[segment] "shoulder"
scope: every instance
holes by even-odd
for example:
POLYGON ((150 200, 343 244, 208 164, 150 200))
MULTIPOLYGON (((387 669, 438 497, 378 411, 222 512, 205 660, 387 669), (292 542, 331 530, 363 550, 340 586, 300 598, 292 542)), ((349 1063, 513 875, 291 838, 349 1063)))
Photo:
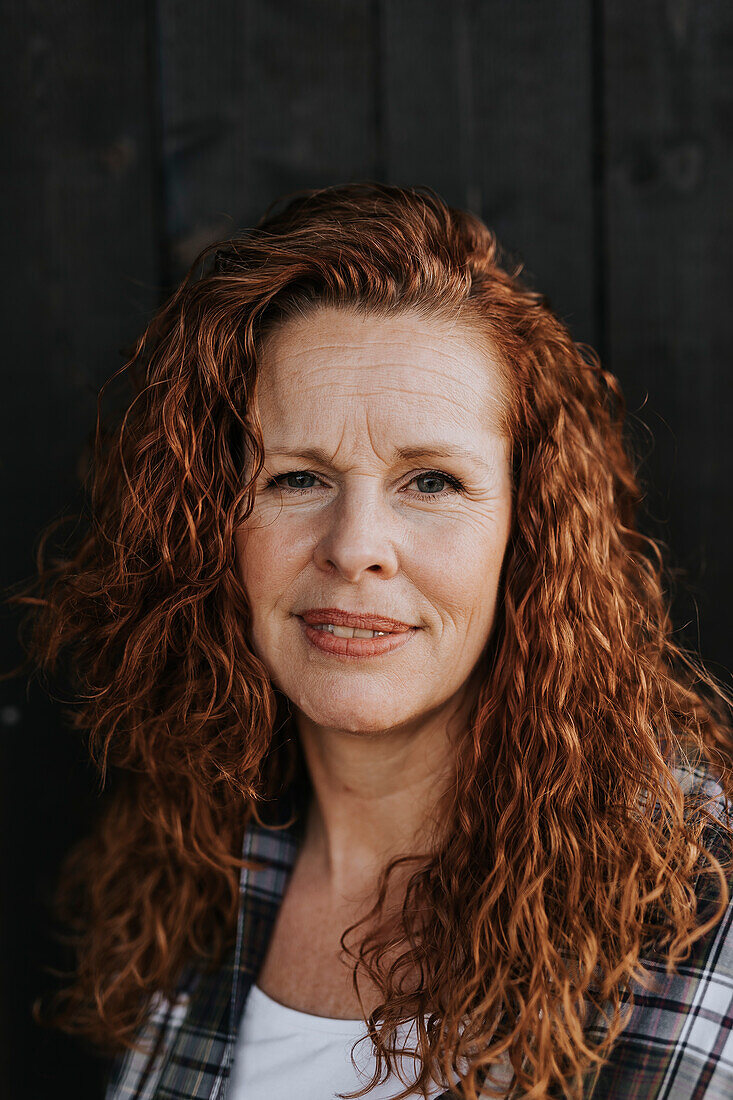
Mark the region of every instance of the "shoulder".
MULTIPOLYGON (((693 944, 689 958, 678 964, 676 974, 669 975, 661 958, 647 957, 642 962, 654 981, 653 989, 634 988, 635 1002, 626 1027, 614 1046, 609 1059, 599 1072, 592 1088, 585 1093, 586 1100, 609 1100, 621 1096, 628 1100, 724 1100, 733 1096, 733 904, 729 904, 723 918, 711 932, 693 944)), ((602 1036, 593 1025, 588 1030, 588 1040, 596 1043, 602 1036)))
MULTIPOLYGON (((647 952, 641 960, 654 985, 648 990, 633 982, 634 1004, 626 1027, 617 1040, 605 1066, 591 1073, 584 1100, 611 1100, 622 1095, 627 1100, 729 1100, 733 1095, 733 873, 727 872, 729 901, 721 919, 690 947, 688 957, 677 964, 677 974, 667 974, 665 953, 647 952)), ((702 844, 723 864, 729 865, 733 856, 733 809, 708 762, 699 761, 692 765, 675 767, 675 775, 685 795, 697 806, 705 806, 712 816, 702 832, 702 844)), ((718 878, 697 878, 698 921, 711 921, 719 907, 720 891, 718 878)), ((587 1028, 588 1040, 595 1044, 602 1036, 603 1026, 597 1020, 587 1028)))

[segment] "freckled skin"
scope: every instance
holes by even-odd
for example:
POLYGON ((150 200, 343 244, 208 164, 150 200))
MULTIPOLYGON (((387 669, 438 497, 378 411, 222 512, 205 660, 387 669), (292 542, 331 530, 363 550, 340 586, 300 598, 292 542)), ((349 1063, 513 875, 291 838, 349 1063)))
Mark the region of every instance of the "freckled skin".
POLYGON ((291 699, 317 796, 312 832, 330 852, 330 869, 346 880, 357 851, 368 861, 394 844, 406 843, 426 812, 426 799, 449 756, 446 737, 449 721, 465 703, 464 688, 492 632, 501 570, 511 522, 510 442, 498 430, 501 395, 498 368, 467 328, 411 314, 391 318, 365 317, 347 310, 320 307, 313 316, 289 321, 273 333, 265 349, 257 396, 265 449, 265 466, 258 480, 256 507, 235 535, 238 567, 252 607, 251 642, 279 689, 291 699), (391 654, 344 663, 322 653, 307 642, 294 612, 322 605, 377 612, 421 627, 409 643, 391 654), (462 457, 393 458, 392 449, 439 440, 478 451, 481 464, 462 457), (276 448, 318 447, 328 452, 329 463, 273 454, 276 448), (462 492, 430 471, 458 478, 466 488, 462 492), (265 487, 271 477, 280 477, 280 487, 265 487), (308 477, 281 477, 295 471, 308 477))

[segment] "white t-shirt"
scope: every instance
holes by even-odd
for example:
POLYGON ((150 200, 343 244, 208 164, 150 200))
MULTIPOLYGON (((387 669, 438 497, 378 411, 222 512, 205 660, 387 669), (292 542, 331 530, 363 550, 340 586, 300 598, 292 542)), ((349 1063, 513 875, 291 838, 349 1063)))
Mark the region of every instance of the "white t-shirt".
MULTIPOLYGON (((349 1055, 356 1039, 368 1034, 364 1020, 333 1019, 304 1013, 278 1003, 253 984, 247 997, 234 1050, 227 1100, 271 1100, 274 1096, 294 1100, 333 1100, 337 1093, 363 1087, 369 1081, 376 1062, 371 1042, 368 1038, 357 1047, 354 1054, 361 1076, 353 1067, 349 1055)), ((392 1100, 404 1087, 392 1071, 387 1081, 375 1086, 365 1095, 364 1100, 392 1100)), ((409 1056, 396 1061, 406 1083, 416 1081, 418 1063, 409 1056)), ((414 1021, 399 1028, 400 1041, 411 1049, 418 1049, 414 1021)), ((428 1090, 428 1100, 433 1100, 448 1088, 434 1085, 428 1090)))

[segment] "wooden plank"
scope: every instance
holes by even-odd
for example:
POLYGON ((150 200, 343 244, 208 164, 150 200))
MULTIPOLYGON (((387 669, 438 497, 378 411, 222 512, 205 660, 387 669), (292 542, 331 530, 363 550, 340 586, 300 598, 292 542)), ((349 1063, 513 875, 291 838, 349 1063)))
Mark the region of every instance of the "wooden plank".
POLYGON ((581 339, 595 337, 590 9, 580 0, 533 8, 532 20, 521 20, 501 3, 472 4, 399 0, 374 5, 352 0, 250 0, 245 5, 228 0, 215 6, 163 0, 160 6, 166 176, 176 268, 180 272, 203 244, 256 217, 278 193, 368 176, 399 183, 428 182, 450 201, 482 212, 510 247, 525 251, 526 262, 581 339), (567 63, 558 67, 555 52, 562 49, 567 63))
POLYGON ((205 244, 254 222, 278 195, 305 187, 318 187, 374 175, 377 152, 375 89, 375 49, 376 19, 373 5, 357 0, 223 0, 212 6, 191 0, 161 0, 159 5, 165 169, 168 201, 168 224, 175 272, 181 273, 205 244))
MULTIPOLYGON (((1 549, 5 585, 33 574, 34 545, 42 527, 57 515, 78 507, 86 441, 95 424, 97 388, 123 362, 122 352, 143 325, 158 296, 158 232, 151 142, 146 0, 116 6, 84 0, 45 4, 35 1, 5 7, 3 64, 5 127, 3 267, 7 287, 2 299, 5 401, 0 402, 0 433, 3 443, 0 472, 6 521, 1 549)), ((9 1096, 100 1096, 100 1070, 90 1056, 62 1034, 38 1029, 30 1018, 31 999, 54 983, 44 968, 71 963, 51 939, 47 905, 61 856, 86 827, 96 801, 94 779, 56 703, 48 702, 37 685, 27 699, 23 679, 0 684, 5 862, 4 881, 13 887, 4 894, 3 941, 14 948, 5 954, 1 1078, 9 1096)), ((3 608, 2 667, 7 670, 22 657, 15 638, 16 618, 3 608)))
POLYGON ((605 6, 607 137, 607 238, 610 351, 612 367, 621 378, 631 406, 655 438, 644 442, 645 452, 652 451, 643 471, 649 483, 650 530, 670 543, 673 563, 686 570, 693 597, 678 593, 675 625, 690 624, 685 639, 723 667, 717 671, 730 687, 733 647, 729 623, 733 594, 728 550, 732 534, 730 485, 732 481, 730 311, 733 210, 730 199, 733 153, 729 136, 733 107, 733 8, 722 0, 710 0, 704 6, 675 2, 641 5, 621 0, 605 6))
POLYGON ((380 33, 381 78, 377 92, 382 122, 381 146, 386 177, 390 183, 406 186, 425 184, 434 188, 448 203, 480 213, 481 198, 472 160, 472 139, 473 111, 469 47, 466 39, 471 31, 464 1, 454 3, 434 2, 427 5, 419 0, 392 0, 381 6, 380 33))
POLYGON ((470 163, 484 219, 495 229, 501 242, 524 261, 527 277, 549 298, 553 308, 565 319, 575 339, 592 343, 603 357, 599 311, 603 288, 597 284, 601 274, 595 230, 593 37, 592 6, 583 0, 558 0, 550 4, 516 5, 490 0, 477 4, 464 1, 458 6, 467 25, 463 32, 465 79, 471 85, 464 110, 472 112, 470 163))

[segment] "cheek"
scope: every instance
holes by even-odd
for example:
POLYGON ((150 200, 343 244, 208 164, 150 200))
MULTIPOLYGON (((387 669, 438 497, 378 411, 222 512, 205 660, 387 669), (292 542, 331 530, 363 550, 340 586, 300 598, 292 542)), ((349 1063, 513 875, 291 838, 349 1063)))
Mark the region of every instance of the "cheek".
POLYGON ((444 609, 455 622, 478 620, 492 613, 496 601, 502 565, 507 543, 508 531, 505 524, 492 522, 488 524, 471 524, 453 531, 448 545, 423 548, 420 560, 421 587, 430 592, 436 604, 444 609))
POLYGON ((277 524, 271 523, 249 528, 241 528, 235 535, 236 562, 239 575, 248 595, 253 613, 263 604, 270 603, 283 593, 292 575, 296 572, 299 553, 295 540, 277 524))
POLYGON ((251 530, 246 528, 239 531, 236 537, 236 548, 237 564, 240 577, 254 603, 257 595, 262 588, 267 586, 268 572, 271 576, 272 571, 267 568, 268 558, 275 562, 280 560, 278 556, 273 556, 271 549, 272 537, 265 528, 251 530))

